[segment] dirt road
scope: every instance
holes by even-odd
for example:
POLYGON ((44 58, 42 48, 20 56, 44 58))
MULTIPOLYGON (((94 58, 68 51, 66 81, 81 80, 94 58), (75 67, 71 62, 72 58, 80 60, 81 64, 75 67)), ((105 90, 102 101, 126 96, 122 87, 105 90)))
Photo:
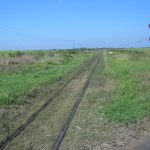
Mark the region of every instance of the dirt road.
POLYGON ((141 120, 136 124, 132 124, 128 126, 119 125, 108 121, 104 116, 102 109, 102 104, 109 100, 111 96, 116 85, 116 81, 112 80, 105 81, 102 73, 105 65, 103 55, 101 52, 99 64, 98 62, 97 66, 98 58, 87 66, 74 78, 67 85, 62 91, 60 95, 57 95, 48 107, 42 111, 34 121, 18 136, 12 142, 8 144, 5 150, 49 150, 53 149, 54 150, 58 149, 65 150, 84 150, 82 149, 91 150, 150 150, 150 118, 145 118, 141 120), (66 122, 68 121, 68 117, 72 111, 80 96, 82 100, 73 119, 68 125, 69 127, 66 128, 66 122), (82 95, 82 93, 84 88, 95 65, 96 67, 93 74, 91 79, 88 83, 87 88, 82 95), (64 137, 62 136, 65 127, 67 131, 64 137))
POLYGON ((98 65, 88 87, 83 99, 75 116, 60 147, 61 150, 150 150, 150 119, 149 117, 141 119, 136 123, 125 125, 111 122, 106 118, 104 114, 103 107, 108 101, 110 101, 111 97, 115 92, 115 88, 117 85, 117 81, 112 79, 105 79, 103 73, 104 65, 105 67, 104 61, 101 61, 98 65))
POLYGON ((41 149, 52 149, 52 147, 59 134, 60 131, 64 125, 78 98, 91 74, 91 72, 95 66, 99 58, 98 58, 88 66, 77 76, 65 87, 61 93, 61 94, 54 98, 54 99, 49 106, 41 112, 35 120, 19 135, 10 143, 9 143, 5 149, 25 150, 30 149, 36 149, 34 150, 41 149))

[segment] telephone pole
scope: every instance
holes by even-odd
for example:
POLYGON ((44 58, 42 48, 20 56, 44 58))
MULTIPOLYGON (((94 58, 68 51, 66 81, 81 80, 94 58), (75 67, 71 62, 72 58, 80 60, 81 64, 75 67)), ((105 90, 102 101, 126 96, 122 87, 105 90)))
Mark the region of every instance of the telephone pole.
MULTIPOLYGON (((148 26, 149 30, 150 28, 150 23, 148 26)), ((149 43, 150 41, 150 36, 149 38, 149 43)))
POLYGON ((76 40, 72 40, 73 44, 73 51, 75 48, 75 44, 76 40))

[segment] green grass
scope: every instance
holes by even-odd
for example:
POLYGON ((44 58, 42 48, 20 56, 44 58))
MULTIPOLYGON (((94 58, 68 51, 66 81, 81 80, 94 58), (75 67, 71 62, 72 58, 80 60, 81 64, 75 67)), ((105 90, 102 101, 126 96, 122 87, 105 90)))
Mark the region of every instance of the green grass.
POLYGON ((117 87, 114 95, 112 99, 106 107, 105 112, 105 114, 109 120, 124 123, 126 124, 135 122, 145 116, 150 115, 150 61, 150 49, 148 50, 144 50, 137 49, 139 50, 133 49, 135 50, 117 51, 113 51, 112 55, 107 52, 106 53, 105 58, 106 56, 106 62, 105 75, 106 79, 110 78, 114 79, 118 81, 117 87))
POLYGON ((8 105, 13 104, 18 104, 22 103, 22 97, 32 90, 38 87, 43 85, 52 83, 53 82, 61 79, 74 69, 78 67, 86 60, 93 56, 93 53, 87 53, 79 51, 55 51, 57 52, 51 51, 53 52, 47 51, 32 51, 26 52, 28 51, 23 52, 15 51, 9 52, 11 51, 4 51, 0 52, 0 59, 5 58, 6 60, 11 58, 15 59, 21 57, 21 59, 15 65, 14 63, 7 65, 3 65, 2 63, 0 67, 4 69, 0 69, 0 106, 8 105), (34 63, 22 62, 21 61, 22 58, 25 54, 31 56, 33 60, 34 58, 34 63))

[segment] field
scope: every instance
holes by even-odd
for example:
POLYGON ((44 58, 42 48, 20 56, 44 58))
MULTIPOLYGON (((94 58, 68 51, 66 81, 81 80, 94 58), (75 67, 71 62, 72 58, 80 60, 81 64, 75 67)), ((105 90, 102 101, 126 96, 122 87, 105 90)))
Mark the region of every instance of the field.
POLYGON ((1 106, 13 104, 18 104, 23 103, 22 98, 25 95, 30 92, 34 89, 46 84, 49 84, 62 78, 74 69, 80 65, 87 59, 92 55, 89 53, 85 53, 78 51, 61 51, 57 52, 51 51, 31 51, 27 52, 17 51, 10 52, 12 51, 2 51, 4 52, 0 52, 0 104, 1 106))
POLYGON ((82 70, 82 64, 84 67, 84 64, 95 57, 96 53, 84 52, 78 50, 74 51, 60 50, 62 51, 1 51, 0 54, 0 123, 0 140, 4 139, 27 120, 29 116, 30 116, 41 107, 50 98, 61 89, 66 82, 79 70, 82 70))
MULTIPOLYGON (((141 142, 146 141, 144 145, 148 145, 149 141, 150 131, 150 69, 150 49, 126 49, 122 50, 116 49, 118 50, 106 50, 104 53, 104 64, 101 64, 96 70, 85 95, 83 100, 75 117, 71 124, 66 136, 62 144, 61 149, 109 149, 120 150, 125 149, 129 150, 131 149, 141 142)), ((141 149, 145 149, 143 145, 141 149)))
POLYGON ((12 135, 21 124, 27 126, 15 137, 13 141, 6 144, 7 150, 12 149, 19 150, 34 149, 53 149, 61 138, 60 145, 61 150, 79 150, 88 149, 95 150, 99 149, 118 150, 127 150, 140 148, 144 150, 144 146, 150 143, 150 70, 150 48, 140 49, 111 49, 88 51, 81 50, 65 51, 28 51, 0 52, 0 122, 0 140, 3 140, 12 135), (81 99, 78 105, 76 103, 81 99))
POLYGON ((112 54, 113 55, 106 54, 107 61, 107 66, 105 72, 106 79, 107 78, 112 78, 116 80, 117 80, 118 84, 117 85, 116 94, 112 99, 112 100, 108 106, 107 106, 105 114, 110 120, 123 123, 131 123, 135 122, 145 116, 150 115, 150 83, 150 51, 142 49, 143 50, 129 50, 121 52, 122 51, 117 51, 112 54))

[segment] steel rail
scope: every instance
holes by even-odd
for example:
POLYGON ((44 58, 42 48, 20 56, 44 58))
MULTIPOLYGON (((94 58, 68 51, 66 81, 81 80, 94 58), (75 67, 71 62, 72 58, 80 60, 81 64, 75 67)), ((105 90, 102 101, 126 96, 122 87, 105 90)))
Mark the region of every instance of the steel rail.
MULTIPOLYGON (((10 135, 5 139, 4 140, 0 142, 0 150, 4 150, 8 145, 9 144, 21 133, 35 120, 42 111, 46 109, 55 98, 59 96, 67 85, 74 79, 84 71, 80 70, 76 73, 74 74, 76 75, 74 75, 64 84, 62 88, 55 93, 51 98, 46 101, 48 102, 46 102, 36 111, 27 119, 25 123, 24 123, 20 126, 10 135)), ((92 60, 88 61, 89 62, 83 65, 83 66, 86 65, 84 66, 88 65, 93 64, 94 60, 95 62, 95 56, 92 60)))
POLYGON ((61 130, 57 138, 52 147, 52 150, 59 150, 61 144, 65 136, 71 122, 75 115, 79 105, 87 89, 91 79, 94 73, 97 66, 100 61, 101 57, 101 53, 99 57, 98 58, 98 59, 95 64, 91 71, 91 72, 81 92, 78 98, 77 99, 75 104, 71 112, 70 113, 68 118, 61 130))

